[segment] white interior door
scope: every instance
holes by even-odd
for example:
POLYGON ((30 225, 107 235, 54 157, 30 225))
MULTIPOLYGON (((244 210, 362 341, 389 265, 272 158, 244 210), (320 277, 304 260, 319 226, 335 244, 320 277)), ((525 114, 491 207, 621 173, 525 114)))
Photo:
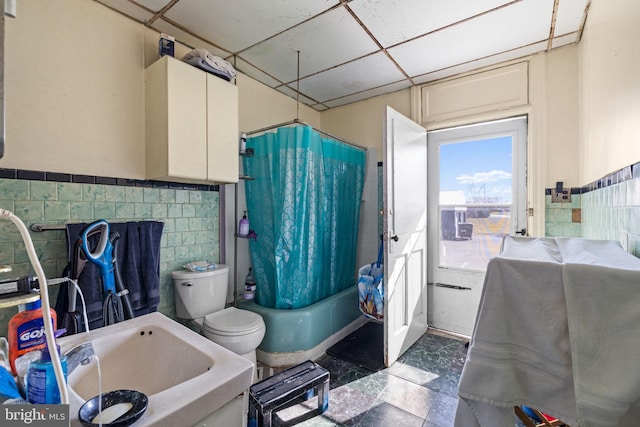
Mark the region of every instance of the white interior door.
POLYGON ((385 251, 384 282, 384 316, 385 366, 389 366, 417 340, 427 329, 427 134, 424 128, 387 106, 386 113, 384 147, 384 229, 385 251))

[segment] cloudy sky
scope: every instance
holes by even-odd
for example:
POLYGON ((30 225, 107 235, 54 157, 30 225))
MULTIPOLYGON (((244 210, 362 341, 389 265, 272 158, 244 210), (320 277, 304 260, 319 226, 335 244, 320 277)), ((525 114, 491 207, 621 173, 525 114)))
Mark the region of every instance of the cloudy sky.
POLYGON ((440 191, 463 191, 468 201, 475 200, 478 204, 485 198, 487 202, 510 203, 512 198, 511 188, 512 157, 511 152, 511 137, 496 138, 440 145, 440 191))

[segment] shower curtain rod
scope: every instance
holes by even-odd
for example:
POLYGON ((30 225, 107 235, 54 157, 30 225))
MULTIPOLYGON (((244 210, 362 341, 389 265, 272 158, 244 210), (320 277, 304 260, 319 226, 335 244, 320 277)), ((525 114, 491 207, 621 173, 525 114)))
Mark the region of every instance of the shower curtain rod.
POLYGON ((293 124, 299 124, 310 127, 317 132, 326 136, 353 147, 362 150, 367 151, 367 148, 344 140, 329 133, 316 128, 306 123, 299 119, 293 119, 293 120, 286 122, 270 126, 249 132, 245 132, 246 135, 251 135, 286 126, 293 124))

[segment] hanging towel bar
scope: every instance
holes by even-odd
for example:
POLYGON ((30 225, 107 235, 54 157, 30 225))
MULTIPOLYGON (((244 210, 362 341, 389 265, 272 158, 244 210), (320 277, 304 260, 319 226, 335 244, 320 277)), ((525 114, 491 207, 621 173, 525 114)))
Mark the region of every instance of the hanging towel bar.
POLYGON ((66 228, 66 224, 48 225, 44 223, 34 223, 30 225, 30 227, 31 231, 36 232, 48 231, 53 230, 65 230, 66 228))
MULTIPOLYGON (((56 224, 36 223, 32 223, 30 226, 30 230, 34 232, 53 231, 57 230, 60 231, 66 230, 68 224, 56 224)), ((165 223, 164 221, 159 219, 154 221, 165 223)))

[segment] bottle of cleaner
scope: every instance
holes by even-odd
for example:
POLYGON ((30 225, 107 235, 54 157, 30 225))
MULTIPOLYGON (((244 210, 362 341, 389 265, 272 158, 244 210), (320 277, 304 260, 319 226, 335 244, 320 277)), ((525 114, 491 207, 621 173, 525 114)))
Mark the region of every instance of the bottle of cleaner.
POLYGON ((252 268, 250 267, 247 275, 245 279, 245 282, 243 296, 246 299, 253 299, 256 287, 256 283, 254 278, 252 274, 252 268))
POLYGON ((250 229, 249 226, 250 226, 249 221, 247 217, 247 211, 244 211, 244 214, 242 218, 239 222, 239 226, 238 235, 242 237, 247 237, 249 234, 250 229))
MULTIPOLYGON (((40 360, 30 362, 26 380, 26 393, 28 402, 34 404, 61 404, 60 394, 50 354, 46 345, 42 348, 40 360)), ((65 356, 60 355, 60 347, 56 345, 65 379, 66 383, 67 373, 67 361, 65 356)))
POLYGON ((242 154, 246 153, 246 137, 247 137, 245 133, 241 133, 240 141, 240 145, 239 150, 241 154, 242 154))
POLYGON ((245 279, 245 289, 251 291, 255 291, 256 287, 256 283, 254 278, 252 274, 252 268, 250 267, 247 275, 245 279))
MULTIPOLYGON (((16 371, 15 362, 16 358, 28 352, 39 349, 45 346, 44 321, 42 314, 41 300, 26 304, 25 310, 18 313, 11 318, 8 325, 9 349, 9 361, 14 374, 16 371)), ((53 330, 56 331, 57 319, 55 309, 50 308, 53 330)))

